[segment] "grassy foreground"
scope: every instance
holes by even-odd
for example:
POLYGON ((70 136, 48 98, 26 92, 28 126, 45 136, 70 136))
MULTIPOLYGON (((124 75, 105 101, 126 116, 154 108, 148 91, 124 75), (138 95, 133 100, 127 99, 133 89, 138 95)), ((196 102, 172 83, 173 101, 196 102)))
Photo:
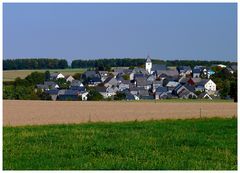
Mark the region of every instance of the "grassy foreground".
POLYGON ((137 122, 113 123, 92 123, 77 125, 56 125, 13 127, 3 127, 3 170, 47 170, 57 170, 62 169, 66 170, 87 169, 94 170, 107 169, 142 170, 140 169, 153 170, 151 169, 160 170, 180 170, 195 169, 200 170, 204 169, 215 170, 237 170, 237 119, 233 118, 229 119, 222 119, 215 118, 211 119, 181 120, 170 120, 137 122))

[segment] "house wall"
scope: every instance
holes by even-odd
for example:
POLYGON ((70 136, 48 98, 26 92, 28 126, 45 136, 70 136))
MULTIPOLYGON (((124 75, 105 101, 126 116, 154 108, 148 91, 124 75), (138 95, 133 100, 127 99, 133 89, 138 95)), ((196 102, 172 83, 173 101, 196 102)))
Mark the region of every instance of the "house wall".
POLYGON ((204 85, 206 86, 204 86, 207 91, 216 91, 216 84, 211 80, 210 80, 204 85))

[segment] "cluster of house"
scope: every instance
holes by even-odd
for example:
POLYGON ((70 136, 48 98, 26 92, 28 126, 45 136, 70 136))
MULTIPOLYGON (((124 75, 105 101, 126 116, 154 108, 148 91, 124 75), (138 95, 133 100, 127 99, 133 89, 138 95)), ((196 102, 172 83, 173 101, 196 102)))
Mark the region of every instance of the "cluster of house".
MULTIPOLYGON (((114 68, 112 72, 104 71, 86 71, 82 76, 82 80, 86 82, 84 87, 83 83, 79 80, 75 80, 72 76, 65 76, 60 73, 52 73, 50 77, 52 81, 47 81, 36 86, 45 92, 50 95, 53 100, 59 99, 60 100, 78 100, 79 98, 82 100, 87 100, 88 96, 88 92, 85 87, 88 86, 94 88, 105 98, 113 98, 118 93, 124 93, 127 100, 154 99, 179 98, 201 98, 212 99, 218 96, 218 92, 216 89, 216 84, 209 77, 215 73, 210 68, 199 66, 195 66, 193 69, 189 66, 180 66, 174 69, 168 68, 167 66, 158 64, 152 64, 150 57, 147 57, 145 68, 134 67, 134 69, 124 68, 114 68), (64 78, 70 83, 70 87, 67 89, 60 89, 58 85, 53 81, 60 78, 64 78), (203 79, 202 76, 206 76, 203 79)), ((236 67, 228 67, 231 72, 236 71, 236 67)), ((228 68, 221 64, 222 68, 228 68)))

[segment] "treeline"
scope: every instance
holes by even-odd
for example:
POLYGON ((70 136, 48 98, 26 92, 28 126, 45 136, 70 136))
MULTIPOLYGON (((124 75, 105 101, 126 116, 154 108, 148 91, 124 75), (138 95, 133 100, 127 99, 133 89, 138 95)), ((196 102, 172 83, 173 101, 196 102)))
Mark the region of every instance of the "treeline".
MULTIPOLYGON (((68 68, 68 64, 66 60, 62 59, 6 59, 8 60, 3 60, 3 70, 10 70, 31 69, 61 69, 68 68)), ((125 58, 121 59, 117 59, 111 58, 113 59, 106 59, 84 60, 73 60, 71 64, 71 68, 97 68, 102 67, 106 69, 113 67, 122 67, 141 66, 145 64, 146 59, 139 59, 141 58, 135 59, 125 58)), ((165 60, 167 61, 153 59, 153 64, 164 64, 168 66, 180 66, 184 65, 193 67, 197 65, 207 66, 208 67, 214 64, 223 64, 228 66, 235 63, 228 61, 202 61, 196 60, 198 61, 192 60, 165 60)))
POLYGON ((61 69, 68 68, 68 64, 66 60, 62 59, 48 59, 46 58, 42 59, 38 58, 40 59, 11 59, 3 60, 3 70, 13 70, 30 69, 61 69))
MULTIPOLYGON (((140 66, 145 64, 146 59, 132 59, 127 58, 123 59, 106 59, 86 60, 73 60, 71 66, 73 68, 85 68, 104 67, 125 67, 136 66, 140 66)), ((183 66, 183 65, 187 66, 191 66, 192 68, 195 66, 200 65, 209 67, 214 64, 223 64, 228 66, 232 64, 233 64, 233 62, 227 61, 202 61, 196 60, 198 61, 192 60, 165 60, 167 61, 152 59, 153 64, 164 64, 168 66, 183 66)))

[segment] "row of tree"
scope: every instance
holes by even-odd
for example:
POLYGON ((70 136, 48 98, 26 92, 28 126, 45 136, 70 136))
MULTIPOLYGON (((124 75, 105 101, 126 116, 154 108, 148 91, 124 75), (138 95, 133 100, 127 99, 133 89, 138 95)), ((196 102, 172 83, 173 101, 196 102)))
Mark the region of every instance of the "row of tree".
POLYGON ((3 70, 13 70, 30 69, 63 69, 68 68, 68 64, 66 60, 62 59, 6 59, 8 60, 3 60, 3 70))
MULTIPOLYGON (((8 70, 29 69, 62 69, 67 68, 69 67, 67 61, 63 59, 6 59, 8 60, 3 60, 3 70, 8 70)), ((113 59, 106 59, 84 60, 73 60, 71 64, 71 68, 96 68, 100 70, 108 70, 112 67, 127 67, 140 66, 145 64, 146 59, 139 59, 141 58, 135 59, 125 58, 121 59, 117 59, 111 58, 113 59)), ((223 64, 228 66, 233 63, 229 61, 211 61, 179 60, 167 60, 167 61, 152 59, 154 60, 152 60, 154 64, 164 64, 168 66, 180 66, 184 65, 193 67, 197 65, 207 66, 208 67, 212 65, 213 64, 223 64)))

